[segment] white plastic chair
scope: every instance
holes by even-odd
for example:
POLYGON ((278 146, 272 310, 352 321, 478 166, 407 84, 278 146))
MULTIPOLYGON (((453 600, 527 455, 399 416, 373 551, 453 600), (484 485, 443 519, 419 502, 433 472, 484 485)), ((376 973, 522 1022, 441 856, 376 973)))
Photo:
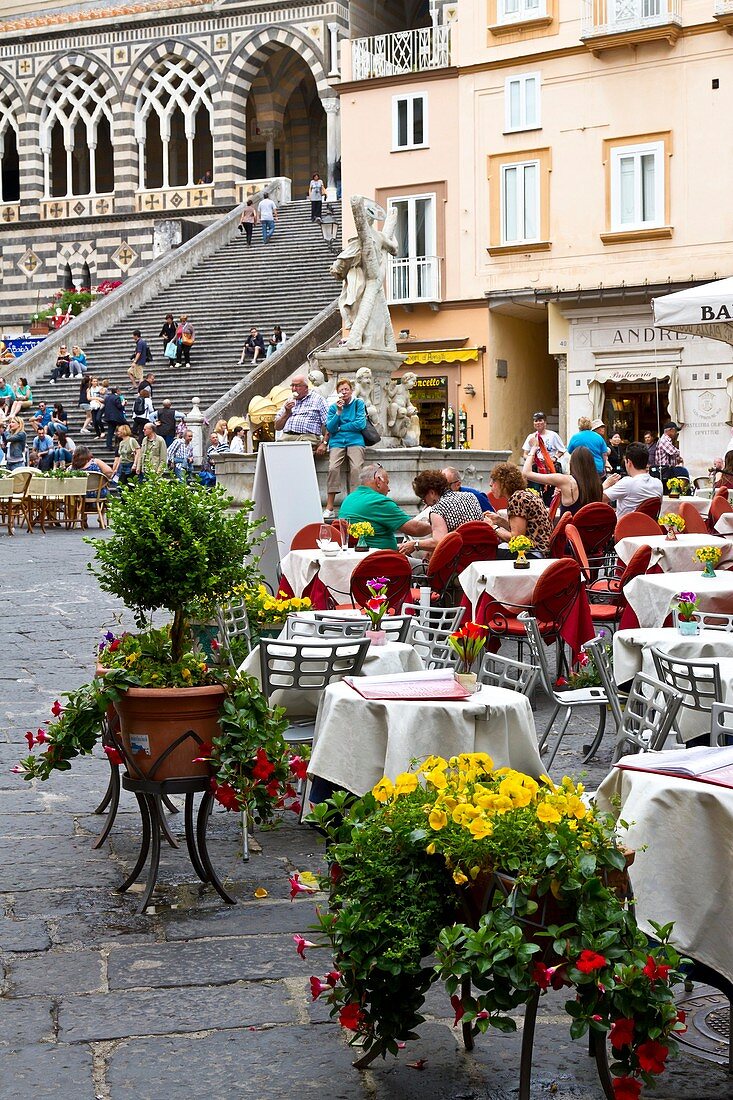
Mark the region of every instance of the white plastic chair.
POLYGON ((683 698, 679 692, 665 684, 641 673, 637 673, 632 683, 617 736, 614 761, 632 751, 657 751, 663 749, 670 731, 674 726, 683 698))
POLYGON ((534 690, 540 671, 538 667, 497 654, 485 653, 478 673, 477 682, 483 686, 499 687, 513 690, 530 697, 534 690))

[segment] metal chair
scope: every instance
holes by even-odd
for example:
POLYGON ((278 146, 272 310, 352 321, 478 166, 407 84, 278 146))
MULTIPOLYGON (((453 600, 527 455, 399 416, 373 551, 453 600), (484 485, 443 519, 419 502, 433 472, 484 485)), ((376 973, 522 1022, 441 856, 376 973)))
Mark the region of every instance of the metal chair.
POLYGON ((714 703, 711 712, 711 735, 710 742, 711 746, 730 747, 733 743, 733 704, 714 703))
POLYGON ((708 526, 698 510, 695 506, 688 502, 683 501, 679 506, 679 514, 684 521, 685 525, 685 533, 700 534, 705 535, 710 533, 708 526))
POLYGON ((435 641, 431 647, 429 657, 423 658, 426 670, 430 670, 450 668, 457 672, 460 664, 460 656, 452 647, 445 642, 435 641))
MULTIPOLYGON (((688 660, 668 654, 653 646, 651 652, 657 674, 661 681, 682 694, 682 710, 698 713, 707 717, 704 725, 708 726, 713 705, 722 701, 722 693, 719 664, 713 659, 688 660)), ((707 743, 707 733, 704 738, 697 736, 688 740, 687 744, 698 744, 707 743)), ((680 734, 678 721, 675 725, 679 739, 683 740, 680 734)))
POLYGON ((670 731, 674 726, 678 712, 683 703, 683 696, 673 688, 641 673, 637 673, 632 683, 624 711, 622 723, 618 730, 614 755, 614 762, 629 752, 637 751, 644 752, 662 750, 670 731))
POLYGON ((387 633, 387 642, 406 642, 408 637, 411 626, 411 617, 406 614, 399 615, 385 615, 381 622, 381 629, 387 633))
MULTIPOLYGON (((370 643, 367 638, 329 641, 320 639, 306 640, 261 639, 259 646, 262 690, 268 701, 274 691, 323 692, 327 686, 349 675, 357 676, 361 671, 370 643)), ((289 725, 284 734, 285 741, 291 744, 313 743, 315 718, 311 716, 301 718, 296 715, 288 715, 289 725)))
POLYGON ((447 608, 439 607, 433 605, 427 606, 417 603, 404 603, 403 608, 403 613, 411 617, 412 623, 419 622, 420 625, 443 629, 450 633, 457 629, 466 614, 466 607, 460 606, 447 608))
POLYGON ((606 709, 609 699, 603 687, 579 688, 561 692, 556 690, 547 658, 545 645, 537 620, 527 612, 522 612, 518 617, 526 632, 526 639, 531 655, 533 664, 538 668, 541 686, 554 705, 550 719, 538 743, 541 752, 551 732, 558 714, 563 711, 562 720, 555 744, 547 761, 547 769, 551 767, 574 710, 586 707, 599 707, 599 723, 593 741, 583 759, 583 763, 588 762, 593 756, 601 742, 605 728, 606 716, 606 709))
POLYGON ((324 618, 313 618, 295 615, 290 615, 286 622, 287 638, 304 638, 308 637, 329 638, 363 638, 370 622, 366 617, 350 619, 324 618))
POLYGON ((242 656, 247 656, 253 647, 253 642, 251 629, 244 600, 234 599, 220 605, 217 612, 217 620, 221 642, 220 643, 232 668, 236 669, 238 664, 233 653, 232 644, 239 639, 243 639, 246 645, 246 652, 242 656))
POLYGON ((493 638, 501 640, 505 635, 517 640, 519 660, 522 660, 522 646, 526 638, 526 629, 520 615, 515 614, 517 609, 530 613, 539 624, 539 630, 548 645, 553 641, 558 642, 558 662, 563 660, 561 645, 561 630, 579 594, 582 582, 580 567, 574 559, 564 558, 553 562, 539 577, 533 591, 531 603, 527 605, 513 603, 511 612, 494 600, 487 604, 483 612, 483 621, 493 638))
MULTIPOLYGON (((695 621, 699 623, 701 628, 707 630, 733 631, 733 614, 717 613, 697 610, 692 613, 690 621, 695 621)), ((673 611, 673 624, 676 629, 679 624, 679 616, 676 607, 673 611)))
POLYGON ((434 659, 444 660, 446 648, 450 653, 456 652, 447 644, 447 639, 453 630, 444 625, 436 626, 427 626, 414 619, 410 625, 408 640, 422 660, 426 668, 437 667, 446 667, 445 663, 431 664, 434 659))
POLYGON ((595 579, 605 562, 607 550, 612 547, 614 530, 616 525, 616 512, 610 505, 600 502, 593 502, 580 508, 572 519, 573 524, 579 532, 595 579))
POLYGON ((612 665, 608 657, 606 637, 601 634, 583 644, 582 648, 592 661, 595 667, 608 700, 609 707, 616 727, 617 736, 623 721, 623 713, 620 700, 625 697, 625 693, 621 693, 616 682, 612 665))
POLYGON ((516 691, 529 697, 533 694, 540 671, 538 667, 489 652, 484 654, 477 677, 477 681, 480 685, 504 688, 516 691))

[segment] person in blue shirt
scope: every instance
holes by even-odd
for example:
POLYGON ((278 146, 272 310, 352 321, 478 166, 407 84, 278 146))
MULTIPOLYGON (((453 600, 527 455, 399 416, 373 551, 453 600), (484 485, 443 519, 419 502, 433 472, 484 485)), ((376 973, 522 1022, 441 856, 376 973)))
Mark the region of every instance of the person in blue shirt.
POLYGON ((33 442, 32 447, 33 452, 38 456, 38 467, 43 472, 50 470, 53 464, 53 450, 54 446, 52 438, 48 436, 44 428, 39 424, 36 429, 36 437, 33 442))
POLYGON ((587 418, 581 417, 578 422, 579 431, 570 438, 567 449, 570 454, 580 446, 585 446, 591 451, 596 469, 600 476, 605 476, 606 462, 610 449, 604 436, 605 426, 602 419, 598 418, 591 421, 587 418))
POLYGON ((483 513, 495 511, 487 495, 482 491, 462 485, 459 471, 453 467, 446 467, 440 471, 446 479, 448 483, 448 490, 465 492, 471 494, 476 497, 483 513))
POLYGON ((328 407, 326 427, 328 433, 329 467, 327 482, 327 499, 323 519, 333 519, 335 497, 341 490, 341 469, 345 466, 348 494, 356 489, 363 464, 365 446, 363 433, 367 422, 366 407, 364 401, 354 395, 352 382, 348 379, 343 379, 337 384, 336 401, 328 407))
POLYGON ((44 402, 40 402, 38 410, 34 415, 32 419, 35 427, 42 427, 45 429, 52 420, 53 416, 53 410, 44 402))

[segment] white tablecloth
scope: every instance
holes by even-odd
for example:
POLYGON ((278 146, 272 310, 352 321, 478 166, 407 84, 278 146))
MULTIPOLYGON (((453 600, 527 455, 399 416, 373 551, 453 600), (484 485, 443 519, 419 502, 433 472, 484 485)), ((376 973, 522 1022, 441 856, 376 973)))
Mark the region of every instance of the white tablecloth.
POLYGON ((281 559, 282 574, 289 582, 295 596, 301 597, 305 588, 317 574, 338 604, 349 601, 350 579, 356 565, 373 551, 361 552, 350 549, 344 552, 340 550, 333 554, 325 554, 320 550, 316 548, 304 550, 292 550, 281 559))
POLYGON ((696 495, 677 498, 663 497, 660 516, 670 512, 679 514, 679 508, 682 503, 690 503, 703 516, 707 516, 710 505, 710 497, 700 496, 696 495))
MULTIPOLYGON (((381 646, 371 646, 362 667, 362 675, 387 675, 402 672, 422 671, 425 663, 410 643, 388 642, 381 646)), ((291 715, 316 715, 321 694, 313 691, 277 690, 272 693, 271 702, 275 705, 284 706, 291 715)), ((259 646, 256 646, 241 665, 238 671, 246 675, 255 677, 261 685, 259 646)), ((310 644, 318 644, 318 640, 308 639, 310 644)), ((321 639, 324 643, 328 644, 328 639, 321 639)))
POLYGON ((694 591, 699 597, 699 610, 733 614, 733 572, 721 570, 716 572, 715 578, 702 578, 702 570, 693 572, 675 572, 643 575, 635 578, 626 585, 625 594, 642 627, 661 627, 677 594, 683 591, 694 591))
MULTIPOLYGON (((703 659, 708 660, 715 658, 721 675, 722 702, 730 702, 733 697, 733 632, 712 630, 703 631, 697 636, 684 636, 676 628, 645 629, 639 628, 616 632, 613 639, 613 651, 614 673, 617 683, 624 684, 631 680, 640 671, 649 676, 658 678, 651 653, 651 648, 655 647, 670 655, 687 660, 703 659)), ((680 710, 677 722, 681 737, 686 741, 710 731, 710 717, 688 710, 680 710)))
POLYGON ((636 900, 636 915, 642 929, 652 936, 651 919, 661 924, 674 920, 673 941, 679 949, 733 980, 733 938, 730 934, 730 914, 733 909, 733 861, 728 857, 733 848, 733 790, 669 776, 613 769, 597 792, 598 805, 631 823, 624 841, 637 852, 630 874, 636 900), (620 807, 613 807, 611 798, 620 797, 620 807))
POLYGON ((506 607, 530 604, 535 585, 541 574, 554 563, 552 559, 529 559, 530 569, 516 570, 512 560, 476 561, 470 564, 459 576, 459 581, 466 596, 470 600, 472 607, 472 615, 475 615, 478 602, 484 591, 506 607))
POLYGON ((705 568, 694 557, 695 550, 704 546, 715 546, 721 550, 721 563, 733 559, 733 544, 718 536, 680 533, 675 541, 668 541, 664 533, 657 536, 634 536, 621 539, 616 545, 616 552, 620 560, 627 565, 636 551, 647 544, 652 547, 650 566, 658 565, 666 572, 682 572, 705 568))
POLYGON ((715 531, 722 537, 733 535, 733 512, 729 512, 722 514, 715 524, 715 531))
POLYGON ((433 753, 446 757, 467 752, 487 752, 497 766, 510 766, 536 777, 547 771, 538 753, 534 721, 529 700, 519 693, 499 688, 484 688, 465 701, 424 701, 366 700, 346 684, 329 685, 323 695, 318 715, 314 748, 309 771, 358 795, 366 794, 385 774, 392 778, 408 769, 413 758, 422 761, 433 753))

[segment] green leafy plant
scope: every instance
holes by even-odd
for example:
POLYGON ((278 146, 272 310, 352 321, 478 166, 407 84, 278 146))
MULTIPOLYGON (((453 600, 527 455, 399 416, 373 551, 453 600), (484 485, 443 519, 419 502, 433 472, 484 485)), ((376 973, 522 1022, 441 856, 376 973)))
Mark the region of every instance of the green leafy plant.
POLYGON ((311 977, 313 997, 325 995, 332 1012, 364 1047, 364 1059, 396 1051, 398 1043, 415 1035, 426 990, 439 978, 445 983, 456 1017, 476 1033, 491 1027, 510 1032, 517 1026, 509 1011, 552 988, 570 987, 573 996, 565 1003, 573 1039, 592 1029, 602 1039, 609 1035, 614 1058, 611 1068, 618 1100, 634 1097, 662 1071, 685 1020, 675 1007, 673 986, 681 980, 680 957, 670 943, 672 925, 654 926, 659 943, 651 947, 625 903, 626 865, 631 855, 617 845, 614 820, 586 803, 582 786, 565 777, 558 787, 544 775, 539 781, 508 768, 494 769, 490 758, 480 752, 446 760, 432 756, 416 770, 379 782, 370 794, 353 803, 344 795, 316 808, 310 819, 329 836, 331 867, 321 884, 329 893, 329 912, 319 914, 319 927, 333 951, 334 969, 323 979, 311 977), (459 905, 470 921, 456 921, 459 905))

